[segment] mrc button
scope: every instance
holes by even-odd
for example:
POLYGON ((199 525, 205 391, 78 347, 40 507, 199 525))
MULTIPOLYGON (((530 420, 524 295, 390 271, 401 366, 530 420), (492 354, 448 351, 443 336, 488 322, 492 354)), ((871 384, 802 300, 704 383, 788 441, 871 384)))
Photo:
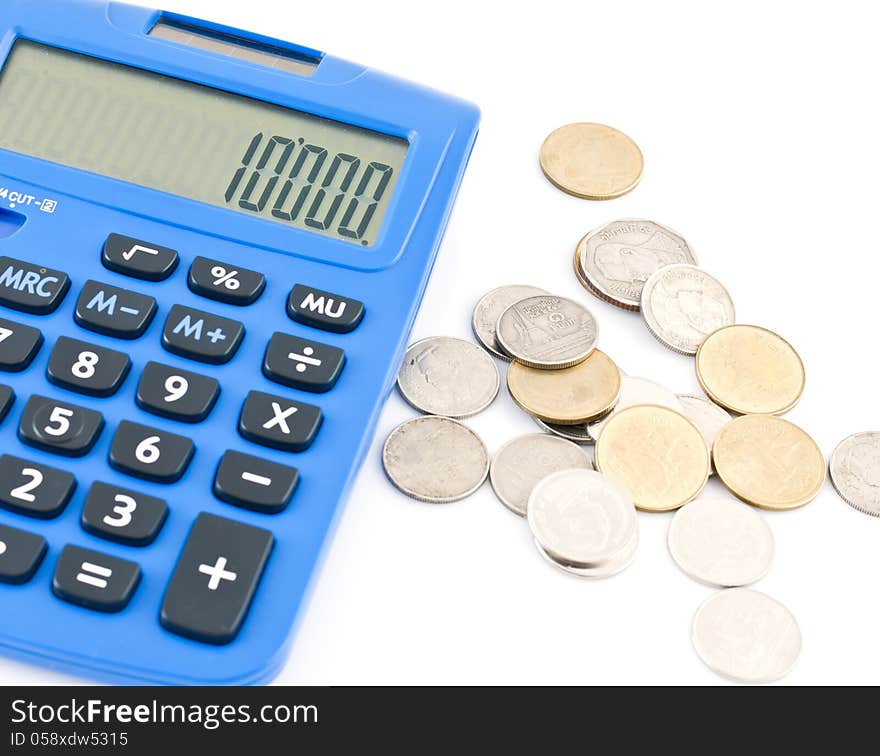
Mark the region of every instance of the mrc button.
POLYGON ((364 314, 364 306, 362 302, 296 283, 291 292, 287 304, 287 314, 293 320, 309 326, 332 332, 345 333, 354 330, 360 323, 364 314))
POLYGON ((178 251, 150 242, 114 233, 108 236, 103 247, 102 262, 105 267, 113 271, 144 280, 155 281, 165 280, 176 269, 179 259, 178 251))
POLYGON ((0 304, 21 311, 33 314, 44 315, 52 312, 59 306, 70 286, 70 280, 66 273, 8 257, 0 257, 0 304))

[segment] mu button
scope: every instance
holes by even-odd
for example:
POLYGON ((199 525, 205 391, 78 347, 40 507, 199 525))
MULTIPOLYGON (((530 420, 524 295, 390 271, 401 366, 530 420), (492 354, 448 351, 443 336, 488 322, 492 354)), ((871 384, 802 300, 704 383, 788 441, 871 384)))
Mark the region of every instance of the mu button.
POLYGON ((295 284, 287 301, 287 313, 291 319, 306 325, 328 331, 346 333, 355 329, 362 320, 364 313, 364 306, 362 302, 299 284, 295 284))

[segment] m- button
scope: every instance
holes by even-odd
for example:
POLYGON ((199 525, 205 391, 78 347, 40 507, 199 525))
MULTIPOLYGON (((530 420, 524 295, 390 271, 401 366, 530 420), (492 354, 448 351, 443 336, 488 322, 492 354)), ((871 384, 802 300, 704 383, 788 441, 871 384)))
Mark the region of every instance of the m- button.
POLYGON ((59 306, 70 286, 70 280, 66 273, 8 257, 0 257, 0 304, 24 312, 40 315, 50 314, 59 306))

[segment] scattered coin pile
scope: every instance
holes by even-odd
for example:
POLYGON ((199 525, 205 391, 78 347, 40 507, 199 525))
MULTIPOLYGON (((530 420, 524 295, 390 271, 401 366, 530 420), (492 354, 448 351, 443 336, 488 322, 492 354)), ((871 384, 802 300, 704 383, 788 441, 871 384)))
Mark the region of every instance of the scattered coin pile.
MULTIPOLYGON (((622 374, 608 354, 597 348, 599 324, 585 305, 529 285, 504 286, 487 293, 473 309, 473 332, 481 348, 466 340, 435 336, 410 345, 397 378, 399 390, 408 403, 426 415, 403 423, 391 433, 383 449, 383 465, 392 484, 413 498, 436 503, 456 501, 476 491, 487 477, 503 506, 525 519, 541 557, 561 571, 583 578, 608 577, 626 568, 635 557, 639 536, 637 512, 676 511, 668 531, 668 551, 681 570, 697 581, 722 589, 699 608, 692 624, 692 640, 699 657, 715 672, 742 682, 768 682, 783 676, 797 660, 802 640, 795 618, 776 600, 744 587, 762 578, 770 568, 775 544, 769 526, 752 506, 772 510, 795 509, 813 500, 826 482, 825 457, 807 432, 780 417, 799 401, 805 386, 805 369, 795 349, 780 336, 760 326, 736 324, 733 300, 721 282, 701 268, 684 237, 651 220, 628 219, 611 222, 587 234, 576 246, 573 271, 586 290, 605 302, 641 314, 646 326, 662 345, 694 359, 696 377, 707 396, 679 395, 649 380, 622 374), (486 447, 475 433, 457 420, 484 410, 499 392, 500 376, 493 356, 508 363, 507 385, 511 398, 545 431, 515 438, 501 447, 490 461, 486 447), (712 473, 735 498, 700 494, 712 473), (584 448, 594 443, 593 462, 584 448)), ((551 133, 541 151, 541 166, 552 183, 577 196, 608 199, 633 189, 641 173, 641 152, 624 134, 597 124, 576 124, 551 133)), ((829 474, 840 496, 858 510, 880 516, 880 433, 861 433, 844 440, 832 454, 829 474)))

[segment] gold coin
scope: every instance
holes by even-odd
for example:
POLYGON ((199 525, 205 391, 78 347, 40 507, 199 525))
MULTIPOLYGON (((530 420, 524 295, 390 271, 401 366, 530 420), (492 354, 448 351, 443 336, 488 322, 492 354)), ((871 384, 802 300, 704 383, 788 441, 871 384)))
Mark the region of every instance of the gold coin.
POLYGON ((705 441, 699 430, 678 412, 658 405, 636 405, 611 416, 596 443, 595 460, 597 469, 624 488, 631 496, 637 508, 648 511, 666 511, 679 508, 693 499, 702 491, 708 479, 710 459, 705 441))
POLYGON ((805 374, 803 363, 794 348, 780 336, 766 329, 751 325, 731 325, 716 330, 703 341, 696 354, 695 362, 698 381, 710 398, 722 407, 739 414, 783 414, 792 408, 799 400, 804 390, 805 374))
POLYGON ((735 495, 746 502, 765 509, 784 510, 796 508, 804 505, 816 497, 824 484, 826 472, 824 456, 812 438, 803 430, 789 421, 770 415, 744 415, 727 424, 719 433, 713 446, 713 459, 719 479, 735 495))
POLYGON ((587 422, 608 412, 617 401, 620 391, 620 372, 612 359, 600 350, 594 349, 586 360, 572 367, 555 370, 543 370, 529 367, 517 361, 510 363, 507 376, 508 389, 513 400, 526 412, 546 422, 564 425, 572 425, 587 422))
POLYGON ((556 186, 567 193, 583 198, 597 200, 613 199, 629 192, 639 183, 643 168, 642 152, 631 138, 616 129, 597 123, 575 123, 563 126, 551 133, 544 142, 540 151, 540 163, 545 176, 556 186))

